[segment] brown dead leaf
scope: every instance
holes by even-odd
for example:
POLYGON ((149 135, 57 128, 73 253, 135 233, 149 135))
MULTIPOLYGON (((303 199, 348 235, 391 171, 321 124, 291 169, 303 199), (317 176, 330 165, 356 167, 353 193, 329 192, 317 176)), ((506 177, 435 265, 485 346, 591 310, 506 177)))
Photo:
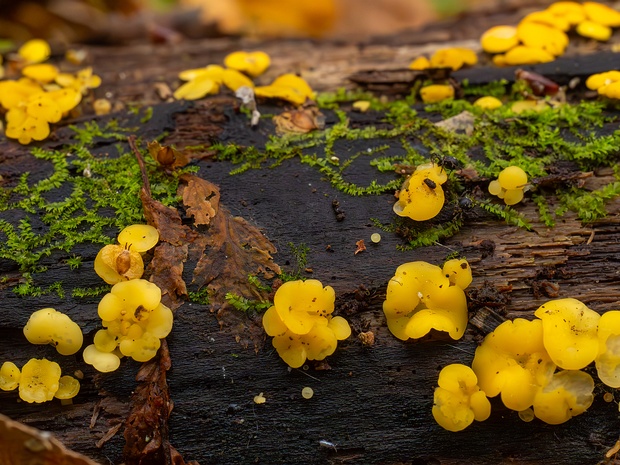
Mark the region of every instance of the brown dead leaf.
POLYGON ((151 281, 157 285, 162 289, 162 302, 173 310, 179 307, 187 296, 187 288, 182 276, 185 262, 188 256, 188 248, 187 244, 176 246, 166 242, 161 242, 156 248, 152 259, 148 268, 151 274, 151 281))
POLYGON ((178 194, 183 197, 183 202, 186 207, 186 211, 188 215, 194 217, 194 223, 197 225, 208 225, 217 212, 212 205, 218 205, 220 198, 219 189, 213 184, 196 176, 186 175, 181 175, 180 179, 185 183, 179 185, 178 194))
POLYGON ((360 240, 356 242, 356 244, 357 247, 354 253, 354 255, 356 255, 366 250, 366 247, 363 239, 360 240))
POLYGON ((158 141, 154 141, 146 145, 150 154, 159 164, 168 169, 173 169, 177 167, 182 167, 188 164, 190 160, 184 153, 171 146, 162 146, 158 141))
POLYGON ((0 465, 22 465, 35 464, 58 465, 97 465, 97 463, 82 455, 68 449, 50 434, 12 420, 0 413, 0 465))

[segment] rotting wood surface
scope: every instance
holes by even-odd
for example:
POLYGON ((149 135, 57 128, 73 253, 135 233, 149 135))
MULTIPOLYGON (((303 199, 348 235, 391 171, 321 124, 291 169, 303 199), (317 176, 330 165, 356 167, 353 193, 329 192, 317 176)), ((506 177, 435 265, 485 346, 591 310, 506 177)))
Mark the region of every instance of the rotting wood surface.
MULTIPOLYGON (((601 387, 590 411, 559 426, 525 423, 494 398, 491 418, 456 435, 440 429, 431 416, 432 394, 440 368, 453 362, 469 363, 481 334, 471 324, 463 340, 456 342, 435 336, 404 344, 390 335, 380 311, 386 283, 400 263, 419 259, 438 264, 454 249, 468 257, 474 272, 473 289, 495 291, 486 300, 509 299, 504 317, 527 316, 550 297, 577 297, 598 311, 618 308, 620 293, 615 265, 620 257, 620 203, 608 205, 609 217, 586 227, 569 214, 552 230, 538 223, 531 203, 522 208, 534 225, 530 232, 487 219, 470 219, 459 234, 437 246, 406 252, 395 250, 401 239, 385 232, 380 243, 355 256, 355 243, 374 232, 370 217, 388 224, 392 217, 393 196, 349 197, 334 190, 316 170, 289 159, 275 169, 253 170, 229 177, 230 163, 200 160, 200 175, 221 187, 221 202, 234 213, 259 226, 279 250, 274 259, 284 268, 295 263, 286 244, 308 244, 308 265, 313 271, 306 274, 336 288, 339 312, 350 320, 355 333, 372 329, 376 343, 366 348, 354 337, 344 342, 329 360, 330 370, 289 370, 267 342, 257 350, 239 345, 229 330, 221 330, 216 318, 206 307, 188 302, 176 310, 175 326, 168 340, 172 366, 167 376, 174 408, 169 423, 170 441, 183 457, 203 464, 290 463, 430 464, 497 463, 593 464, 601 461, 620 433, 617 405, 603 402, 601 387), (347 218, 337 222, 331 201, 338 200, 347 218), (316 394, 311 400, 301 398, 301 388, 311 386, 316 394), (256 405, 253 397, 262 392, 268 402, 256 405)), ((82 391, 72 406, 62 407, 57 403, 34 405, 15 402, 15 393, 0 393, 0 410, 11 418, 53 433, 68 447, 103 463, 122 463, 123 433, 112 435, 127 416, 139 364, 125 361, 117 373, 98 375, 77 356, 62 358, 63 371, 83 370, 82 391)), ((152 83, 159 81, 173 82, 177 70, 219 61, 224 54, 248 42, 214 41, 184 45, 175 50, 146 46, 93 50, 94 64, 105 63, 103 96, 107 91, 122 102, 158 103, 152 83)), ((351 73, 375 67, 394 68, 394 56, 414 56, 420 48, 385 46, 318 46, 304 41, 265 46, 276 57, 271 77, 282 71, 302 70, 317 89, 334 89, 351 73), (314 71, 304 67, 303 63, 314 63, 314 71)), ((168 142, 190 145, 221 139, 246 144, 259 143, 271 127, 250 131, 243 116, 232 112, 232 100, 221 99, 212 104, 183 105, 168 103, 155 107, 153 119, 139 130, 146 141, 165 130, 171 132, 168 142)), ((21 366, 31 356, 56 358, 53 348, 28 345, 20 331, 32 311, 49 305, 69 313, 83 328, 88 340, 98 328, 97 299, 60 301, 56 295, 22 299, 6 288, 0 291, 4 308, 0 325, 0 360, 12 360, 21 366)), ((14 182, 18 174, 29 170, 34 177, 43 176, 50 166, 34 164, 26 149, 1 139, 0 171, 6 182, 14 182)), ((84 264, 79 275, 81 287, 101 285, 91 266, 98 248, 83 247, 84 264)), ((75 274, 58 265, 64 257, 49 257, 50 271, 40 278, 42 284, 75 279, 75 274)), ((115 153, 115 141, 98 140, 97 153, 115 153)), ((587 181, 595 186, 610 180, 611 173, 602 172, 587 181)), ((66 134, 62 129, 48 146, 61 145, 66 134)))

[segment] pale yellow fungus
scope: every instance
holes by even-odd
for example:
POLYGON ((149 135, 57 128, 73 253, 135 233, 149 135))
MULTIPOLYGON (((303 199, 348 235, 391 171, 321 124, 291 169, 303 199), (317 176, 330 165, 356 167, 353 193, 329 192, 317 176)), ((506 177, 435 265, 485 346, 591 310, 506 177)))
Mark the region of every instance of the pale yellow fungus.
POLYGON ((370 238, 372 242, 376 244, 380 242, 381 240, 381 235, 378 233, 373 233, 370 238))
POLYGON ((600 379, 603 383, 611 387, 616 388, 620 388, 620 311, 615 310, 606 312, 600 318, 597 332, 599 344, 599 349, 595 361, 597 372, 600 379))
POLYGON ((141 255, 136 251, 127 249, 121 245, 108 244, 99 250, 94 262, 94 270, 107 284, 114 284, 128 280, 141 278, 144 272, 144 265, 141 255))
POLYGON ((119 356, 111 352, 103 352, 97 349, 93 343, 84 349, 83 354, 84 362, 94 367, 98 372, 111 372, 116 370, 120 365, 120 360, 119 356))
POLYGON ((159 233, 157 229, 152 226, 143 224, 135 224, 126 227, 118 234, 118 242, 122 245, 130 249, 140 253, 144 252, 154 247, 159 240, 159 233))
POLYGON ((253 398, 254 403, 259 404, 263 404, 266 402, 266 398, 264 396, 262 392, 253 398))
POLYGON ((37 344, 50 344, 56 347, 56 350, 63 355, 70 355, 74 354, 81 348, 83 341, 83 336, 80 327, 66 315, 51 308, 46 308, 33 312, 23 330, 24 334, 30 343, 37 344))
POLYGON ((305 399, 310 399, 313 397, 314 393, 313 389, 310 387, 304 387, 301 392, 302 397, 305 399))
POLYGON ((19 395, 22 400, 31 403, 40 403, 52 400, 59 387, 61 372, 60 366, 55 362, 44 359, 31 359, 22 367, 19 385, 19 395))
POLYGON ((18 387, 21 373, 18 367, 12 362, 4 362, 0 368, 0 388, 4 391, 10 391, 15 389, 18 387))
POLYGON ((366 100, 360 100, 353 102, 352 107, 352 109, 353 109, 362 113, 366 112, 370 107, 370 102, 366 100))
POLYGON ((584 412, 589 408, 593 401, 594 382, 591 376, 584 372, 576 370, 564 370, 555 374, 550 382, 539 390, 534 400, 533 408, 535 416, 541 420, 549 424, 560 424, 566 422, 571 418, 584 412))
POLYGON ((78 380, 68 375, 63 375, 59 380, 59 389, 55 392, 54 397, 62 400, 66 400, 71 399, 76 396, 79 392, 80 388, 80 384, 78 380))
POLYGON ((105 115, 110 113, 112 108, 112 104, 109 100, 104 98, 99 98, 101 99, 96 99, 93 103, 93 111, 94 109, 96 115, 105 115))

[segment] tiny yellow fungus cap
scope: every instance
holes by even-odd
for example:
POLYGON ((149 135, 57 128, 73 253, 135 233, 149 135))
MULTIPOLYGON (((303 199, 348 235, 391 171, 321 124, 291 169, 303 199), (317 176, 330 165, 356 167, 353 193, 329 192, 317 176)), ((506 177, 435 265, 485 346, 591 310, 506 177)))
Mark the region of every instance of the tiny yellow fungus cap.
POLYGON ((73 399, 79 392, 80 388, 80 384, 78 380, 73 377, 68 375, 63 375, 59 380, 59 387, 53 397, 63 400, 73 399))
POLYGON ((18 50, 18 54, 22 59, 28 63, 39 63, 48 59, 51 53, 51 49, 49 45, 45 40, 39 39, 32 39, 23 44, 18 50))
POLYGON ((606 5, 596 2, 583 2, 583 9, 588 19, 599 24, 610 27, 620 27, 620 12, 606 5))
POLYGON ((305 281, 300 280, 287 282, 278 288, 274 297, 274 306, 279 317, 289 330, 295 334, 307 334, 315 324, 326 326, 328 322, 327 317, 334 311, 335 293, 331 286, 323 286, 319 280, 310 279, 305 281))
POLYGON ((542 100, 523 100, 514 102, 510 107, 512 112, 518 114, 529 111, 537 112, 541 112, 545 110, 550 108, 546 102, 542 100))
POLYGON ((441 210, 445 202, 445 194, 441 186, 447 179, 447 175, 443 167, 430 163, 418 166, 412 175, 405 180, 399 192, 398 200, 393 206, 393 210, 397 215, 410 218, 416 221, 425 221, 434 218, 441 210))
POLYGON ((95 272, 108 284, 115 284, 123 281, 141 278, 144 272, 144 264, 141 255, 136 251, 127 249, 121 245, 110 244, 105 246, 100 250, 95 258, 94 265, 95 272))
POLYGON ((599 350, 595 359, 595 363, 598 375, 601 381, 605 384, 616 389, 620 387, 620 311, 615 310, 606 312, 602 315, 599 321, 598 330, 599 350))
POLYGON ((59 365, 55 362, 50 361, 46 359, 30 359, 22 368, 19 386, 19 395, 22 400, 31 403, 40 403, 52 400, 59 387, 59 382, 61 375, 61 370, 59 365))
POLYGON ((460 69, 465 65, 475 65, 478 60, 475 52, 471 49, 454 47, 455 48, 447 48, 438 50, 430 57, 430 67, 437 68, 443 68, 445 67, 450 68, 455 71, 460 69))
POLYGON ((303 398, 306 399, 310 399, 313 397, 314 393, 313 389, 310 387, 304 387, 301 392, 303 398))
POLYGON ((454 89, 451 85, 445 84, 431 84, 433 85, 426 86, 420 89, 420 97, 424 103, 436 103, 445 100, 449 99, 454 98, 455 93, 454 89))
POLYGON ((236 70, 232 69, 224 69, 222 77, 222 81, 224 85, 233 91, 237 91, 242 86, 253 88, 254 84, 251 79, 244 74, 236 70))
POLYGON ((519 39, 517 35, 517 27, 506 25, 500 25, 492 27, 483 33, 480 39, 480 42, 483 50, 488 53, 503 53, 518 45, 519 39))
POLYGON ((552 379, 548 384, 541 388, 534 399, 533 408, 535 416, 546 423, 554 425, 564 423, 574 416, 578 415, 584 412, 591 406, 593 399, 594 382, 591 376, 584 372, 576 370, 565 370, 554 374, 552 379))
POLYGON ((558 366, 567 370, 580 370, 592 362, 598 354, 599 344, 597 332, 600 315, 578 300, 570 298, 549 301, 535 311, 535 316, 541 319, 543 324, 543 337, 544 345, 551 358, 558 366))
POLYGON ((498 177, 498 180, 502 188, 507 189, 513 189, 522 188, 526 185, 528 180, 527 175, 523 169, 517 166, 512 165, 508 167, 501 171, 498 177))
POLYGON ((99 351, 104 352, 113 352, 117 347, 117 341, 118 337, 113 334, 106 329, 101 329, 96 332, 94 337, 93 344, 99 351))
POLYGON ((428 58, 424 56, 422 56, 415 58, 409 65, 409 69, 416 70, 424 70, 430 67, 431 66, 430 62, 428 58))
POLYGON ((452 364, 443 368, 439 374, 438 385, 434 393, 434 404, 431 412, 437 423, 445 429, 454 432, 463 430, 474 421, 484 421, 490 416, 491 406, 484 392, 478 387, 476 374, 470 368, 461 364, 452 364))
POLYGON ((248 52, 242 51, 237 51, 227 55, 224 59, 224 63, 226 67, 246 73, 253 77, 256 77, 262 74, 270 65, 270 58, 268 54, 261 51, 248 52))
POLYGON ((549 6, 546 11, 553 14, 553 15, 561 17, 568 21, 570 25, 575 25, 586 19, 586 15, 582 5, 579 3, 571 1, 558 1, 549 6))
POLYGON ((445 262, 442 269, 443 273, 449 280, 451 285, 455 285, 464 290, 470 285, 473 279, 471 268, 465 258, 461 259, 452 259, 445 262))
POLYGON ((58 68, 56 66, 49 64, 33 64, 27 66, 22 69, 22 75, 29 78, 41 83, 50 83, 55 79, 59 72, 58 68))
POLYGON ((83 335, 79 326, 66 315, 51 308, 46 308, 33 312, 23 330, 24 334, 30 343, 37 344, 50 344, 56 347, 56 350, 62 355, 70 355, 74 354, 81 348, 83 341, 83 335))
POLYGON ((494 397, 501 393, 501 399, 505 406, 516 411, 522 411, 531 406, 540 386, 545 386, 550 382, 556 367, 546 351, 543 342, 543 328, 540 320, 530 321, 520 318, 511 321, 507 321, 498 326, 493 332, 486 336, 483 342, 476 350, 471 369, 477 374, 479 387, 490 397, 494 397))
POLYGON ((201 78, 205 77, 219 84, 223 83, 223 77, 225 69, 221 66, 212 64, 202 68, 198 68, 185 70, 180 72, 178 76, 180 80, 187 81, 192 81, 197 78, 201 78))
POLYGON ((260 86, 255 88, 255 95, 258 97, 283 99, 297 105, 301 105, 308 99, 315 99, 315 94, 307 82, 302 78, 294 74, 289 73, 280 76, 273 81, 269 86, 260 86))
POLYGON ((484 96, 477 99, 473 104, 475 106, 484 109, 491 110, 496 109, 502 106, 502 102, 498 98, 491 96, 484 96))
POLYGON ((85 363, 93 366, 98 372, 111 372, 116 370, 120 365, 120 357, 114 353, 99 351, 93 343, 84 349, 83 356, 85 363))
POLYGON ((219 84, 207 76, 200 76, 182 85, 173 93, 174 98, 178 100, 184 99, 187 100, 197 100, 209 95, 218 93, 219 89, 219 84))
POLYGON ((585 20, 578 24, 576 28, 576 32, 580 35, 584 37, 594 39, 598 41, 604 42, 608 41, 611 37, 612 31, 611 27, 603 25, 599 23, 587 20, 585 20))
POLYGON ((371 105, 370 101, 364 100, 359 100, 352 103, 352 109, 362 113, 367 112, 371 105))
POLYGON ((139 224, 135 224, 126 227, 118 234, 118 241, 121 245, 125 246, 131 250, 142 253, 154 247, 159 240, 159 233, 157 229, 149 225, 139 224))
POLYGON ((5 361, 0 368, 0 388, 4 391, 10 391, 15 389, 18 387, 21 375, 19 368, 12 362, 5 361))

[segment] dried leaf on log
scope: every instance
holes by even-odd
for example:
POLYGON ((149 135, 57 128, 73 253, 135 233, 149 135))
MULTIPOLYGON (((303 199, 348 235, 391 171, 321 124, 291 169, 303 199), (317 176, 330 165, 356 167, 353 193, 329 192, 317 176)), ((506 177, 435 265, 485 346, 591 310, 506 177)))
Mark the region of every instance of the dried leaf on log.
POLYGON ((217 212, 212 205, 218 205, 220 198, 219 189, 213 184, 207 181, 192 175, 182 175, 180 179, 186 183, 179 186, 179 194, 183 199, 187 214, 193 217, 195 225, 208 225, 217 212))
POLYGON ((63 444, 48 433, 25 425, 0 414, 0 464, 7 465, 41 464, 58 465, 98 465, 87 457, 65 448, 63 444))

